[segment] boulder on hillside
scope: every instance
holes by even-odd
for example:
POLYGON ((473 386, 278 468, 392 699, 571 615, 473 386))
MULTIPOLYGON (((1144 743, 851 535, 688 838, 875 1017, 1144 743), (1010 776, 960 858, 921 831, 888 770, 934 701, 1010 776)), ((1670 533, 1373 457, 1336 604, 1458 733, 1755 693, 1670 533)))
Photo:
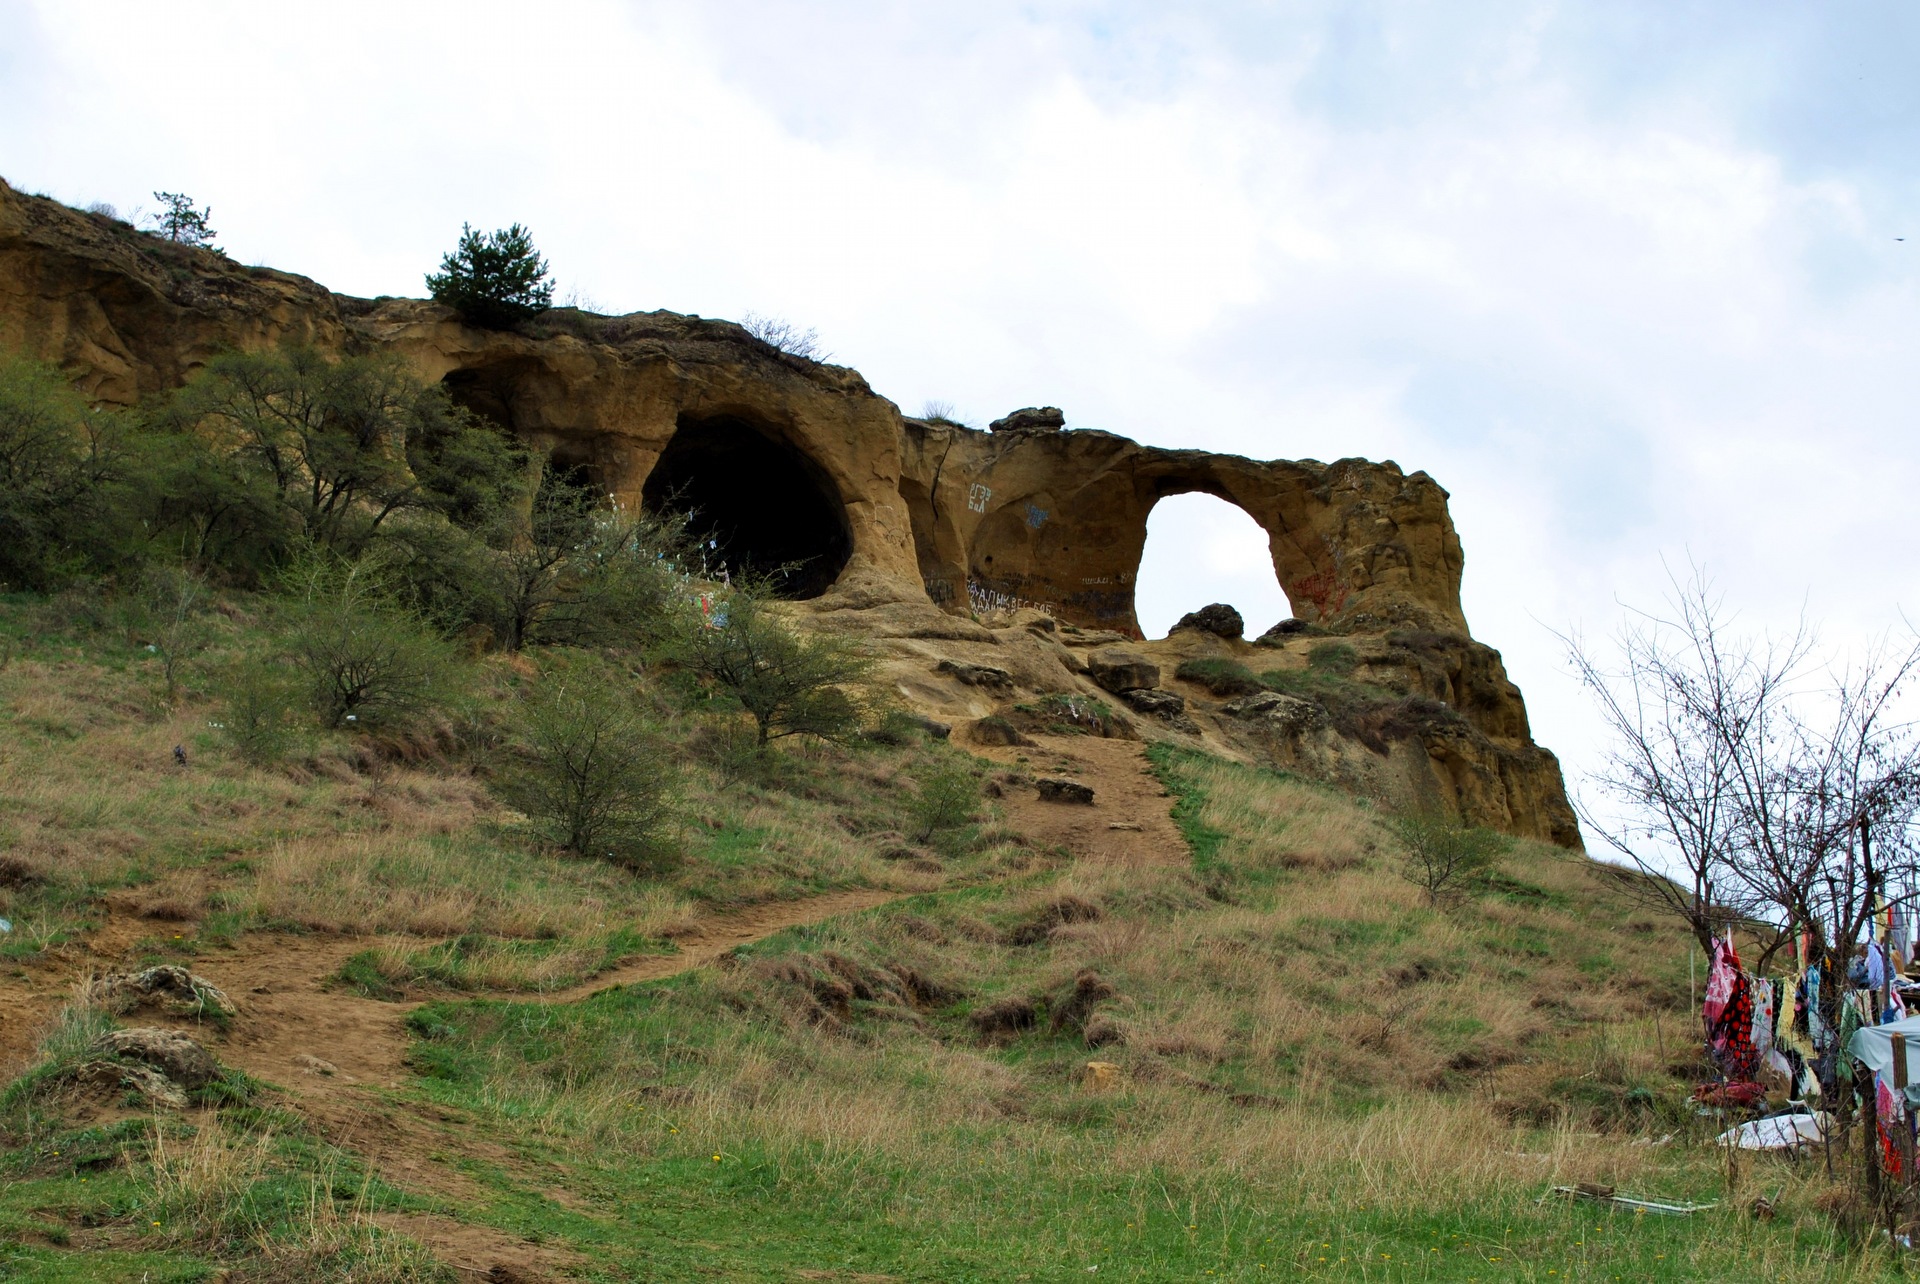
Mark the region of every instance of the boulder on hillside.
POLYGON ((1028 407, 1013 412, 1001 419, 992 421, 989 425, 989 430, 994 433, 1023 431, 1038 432, 1049 432, 1060 431, 1064 426, 1064 414, 1058 407, 1028 407))
POLYGON ((1260 719, 1273 729, 1289 735, 1320 726, 1327 721, 1327 713, 1318 703, 1297 697, 1269 691, 1231 702, 1223 706, 1222 713, 1244 720, 1260 719))
POLYGON ((211 1054, 195 1040, 180 1032, 147 1027, 108 1031, 95 1040, 89 1049, 94 1054, 145 1065, 165 1076, 168 1081, 188 1091, 203 1087, 220 1077, 220 1068, 211 1054))
POLYGON ((1091 805, 1094 800, 1094 789, 1080 782, 1058 778, 1040 778, 1034 782, 1040 800, 1045 801, 1074 804, 1091 805))
POLYGON ((910 712, 906 716, 907 721, 917 727, 932 739, 945 741, 949 739, 952 729, 950 725, 922 714, 910 712))
POLYGON ((950 659, 942 659, 936 667, 936 671, 952 676, 964 685, 993 688, 1010 688, 1014 682, 1009 671, 996 667, 955 661, 950 659))
POLYGON ((1223 705, 1221 711, 1228 716, 1238 718, 1247 718, 1263 714, 1287 701, 1290 697, 1271 691, 1262 691, 1242 698, 1233 700, 1223 705))
POLYGON ((171 1015, 199 1019, 226 1019, 235 1015, 236 1007, 224 992, 210 982, 177 965, 160 965, 137 972, 111 974, 95 979, 87 988, 91 1001, 119 1015, 143 1006, 157 1007, 171 1015))
POLYGON ((1288 638, 1302 633, 1308 628, 1308 621, 1291 617, 1278 622, 1254 640, 1253 644, 1257 646, 1279 646, 1288 638))
POLYGON ((1158 719, 1173 729, 1191 735, 1200 735, 1200 728, 1193 720, 1185 716, 1186 700, 1175 692, 1159 689, 1137 689, 1123 692, 1120 697, 1135 712, 1158 719))
POLYGON ((1186 700, 1175 692, 1157 689, 1132 689, 1121 693, 1122 700, 1135 711, 1146 715, 1167 718, 1177 717, 1185 712, 1186 700))
POLYGON ((1093 653, 1087 658, 1088 674, 1092 681, 1103 689, 1116 694, 1131 690, 1158 688, 1160 681, 1160 670, 1157 663, 1135 652, 1113 649, 1093 653))
POLYGON ((999 715, 990 715, 975 722, 968 730, 968 738, 975 744, 991 746, 1031 746, 1035 743, 1026 736, 1007 718, 999 715))
POLYGON ((1209 633, 1226 639, 1240 639, 1244 632, 1244 621, 1240 613, 1233 606, 1223 603, 1214 603, 1183 616, 1173 627, 1173 631, 1188 630, 1209 633))
POLYGON ((67 1081, 83 1090, 107 1098, 130 1092, 143 1099, 149 1108, 183 1110, 189 1103, 186 1093, 159 1071, 148 1065, 105 1059, 85 1061, 71 1070, 67 1081))

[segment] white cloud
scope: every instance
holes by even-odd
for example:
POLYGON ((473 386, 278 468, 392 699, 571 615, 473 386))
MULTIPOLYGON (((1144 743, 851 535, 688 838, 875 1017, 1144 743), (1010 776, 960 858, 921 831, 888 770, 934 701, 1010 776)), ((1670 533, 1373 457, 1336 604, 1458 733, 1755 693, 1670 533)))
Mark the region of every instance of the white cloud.
MULTIPOLYGON (((1912 129, 1865 161, 1833 104, 1869 104, 1878 140, 1900 116, 1853 81, 1893 75, 1865 27, 1740 9, 1739 41, 1707 40, 1715 21, 1651 6, 1506 2, 1459 6, 1211 6, 1178 12, 1133 5, 621 5, 583 1, 562 6, 348 4, 301 12, 251 5, 35 5, 5 10, 17 47, 0 66, 0 170, 27 188, 130 206, 163 186, 209 201, 229 249, 357 293, 413 293, 463 222, 530 224, 560 277, 611 307, 791 316, 905 406, 940 397, 979 423, 1022 404, 1061 404, 1071 420, 1156 442, 1273 457, 1388 456, 1445 484, 1467 547, 1467 614, 1530 694, 1537 736, 1579 766, 1591 758, 1593 729, 1542 626, 1612 619, 1615 599, 1658 596, 1661 555, 1702 560, 1762 619, 1811 603, 1836 642, 1883 626, 1914 601, 1920 540, 1905 516, 1915 457, 1920 228, 1888 222, 1916 191, 1912 129), (1805 120, 1821 120, 1846 164, 1826 165, 1805 120)), ((1149 555, 1204 560, 1218 529, 1162 506, 1149 555)), ((1272 587, 1253 565, 1150 611, 1171 617, 1217 597, 1249 605, 1272 587)))

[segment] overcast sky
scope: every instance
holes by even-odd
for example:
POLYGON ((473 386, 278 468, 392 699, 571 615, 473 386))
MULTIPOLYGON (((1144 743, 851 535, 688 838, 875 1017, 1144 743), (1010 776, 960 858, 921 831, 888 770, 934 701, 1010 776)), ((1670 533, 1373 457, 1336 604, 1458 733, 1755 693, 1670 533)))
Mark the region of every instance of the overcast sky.
MULTIPOLYGON (((1607 630, 1625 601, 1657 601, 1664 559, 1704 563, 1755 624, 1790 617, 1805 602, 1834 646, 1867 636, 1920 606, 1912 495, 1920 453, 1920 7, 1911 0, 1175 4, 667 3, 217 5, 0 2, 0 175, 28 190, 130 210, 164 187, 207 202, 227 251, 359 294, 415 294, 463 223, 528 223, 567 293, 604 312, 662 307, 734 319, 751 309, 796 320, 910 413, 936 398, 977 424, 1029 403, 1063 406, 1070 425, 1257 457, 1391 458, 1444 484, 1466 548, 1465 607, 1476 636, 1501 649, 1530 700, 1536 735, 1580 775, 1596 734, 1549 629, 1607 630)), ((1257 631, 1284 611, 1255 529, 1222 502, 1188 496, 1155 512, 1140 609, 1150 633, 1209 600, 1235 601, 1257 631)))

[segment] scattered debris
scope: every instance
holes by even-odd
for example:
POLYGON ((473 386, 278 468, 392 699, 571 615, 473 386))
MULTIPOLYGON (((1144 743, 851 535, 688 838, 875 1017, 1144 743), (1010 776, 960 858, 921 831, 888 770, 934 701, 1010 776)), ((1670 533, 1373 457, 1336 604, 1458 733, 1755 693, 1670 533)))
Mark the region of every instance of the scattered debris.
POLYGON ((1590 1183, 1582 1183, 1572 1186, 1555 1186, 1551 1193, 1556 1196, 1605 1203, 1642 1212, 1668 1216, 1688 1216, 1717 1207, 1717 1203, 1691 1204, 1676 1204, 1641 1199, 1616 1193, 1614 1187, 1590 1183))
POLYGON ((1120 831, 1141 832, 1143 828, 1141 824, 1134 822, 1111 822, 1108 826, 1109 831, 1120 831))

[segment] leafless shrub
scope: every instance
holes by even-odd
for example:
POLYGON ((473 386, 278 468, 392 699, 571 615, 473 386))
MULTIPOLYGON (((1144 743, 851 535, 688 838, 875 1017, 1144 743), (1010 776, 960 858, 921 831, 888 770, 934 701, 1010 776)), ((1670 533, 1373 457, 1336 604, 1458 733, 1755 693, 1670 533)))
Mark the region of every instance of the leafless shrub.
POLYGON ((825 363, 833 354, 822 346, 816 329, 812 327, 802 329, 797 325, 784 319, 749 311, 742 319, 740 325, 752 336, 789 355, 811 361, 825 363))

